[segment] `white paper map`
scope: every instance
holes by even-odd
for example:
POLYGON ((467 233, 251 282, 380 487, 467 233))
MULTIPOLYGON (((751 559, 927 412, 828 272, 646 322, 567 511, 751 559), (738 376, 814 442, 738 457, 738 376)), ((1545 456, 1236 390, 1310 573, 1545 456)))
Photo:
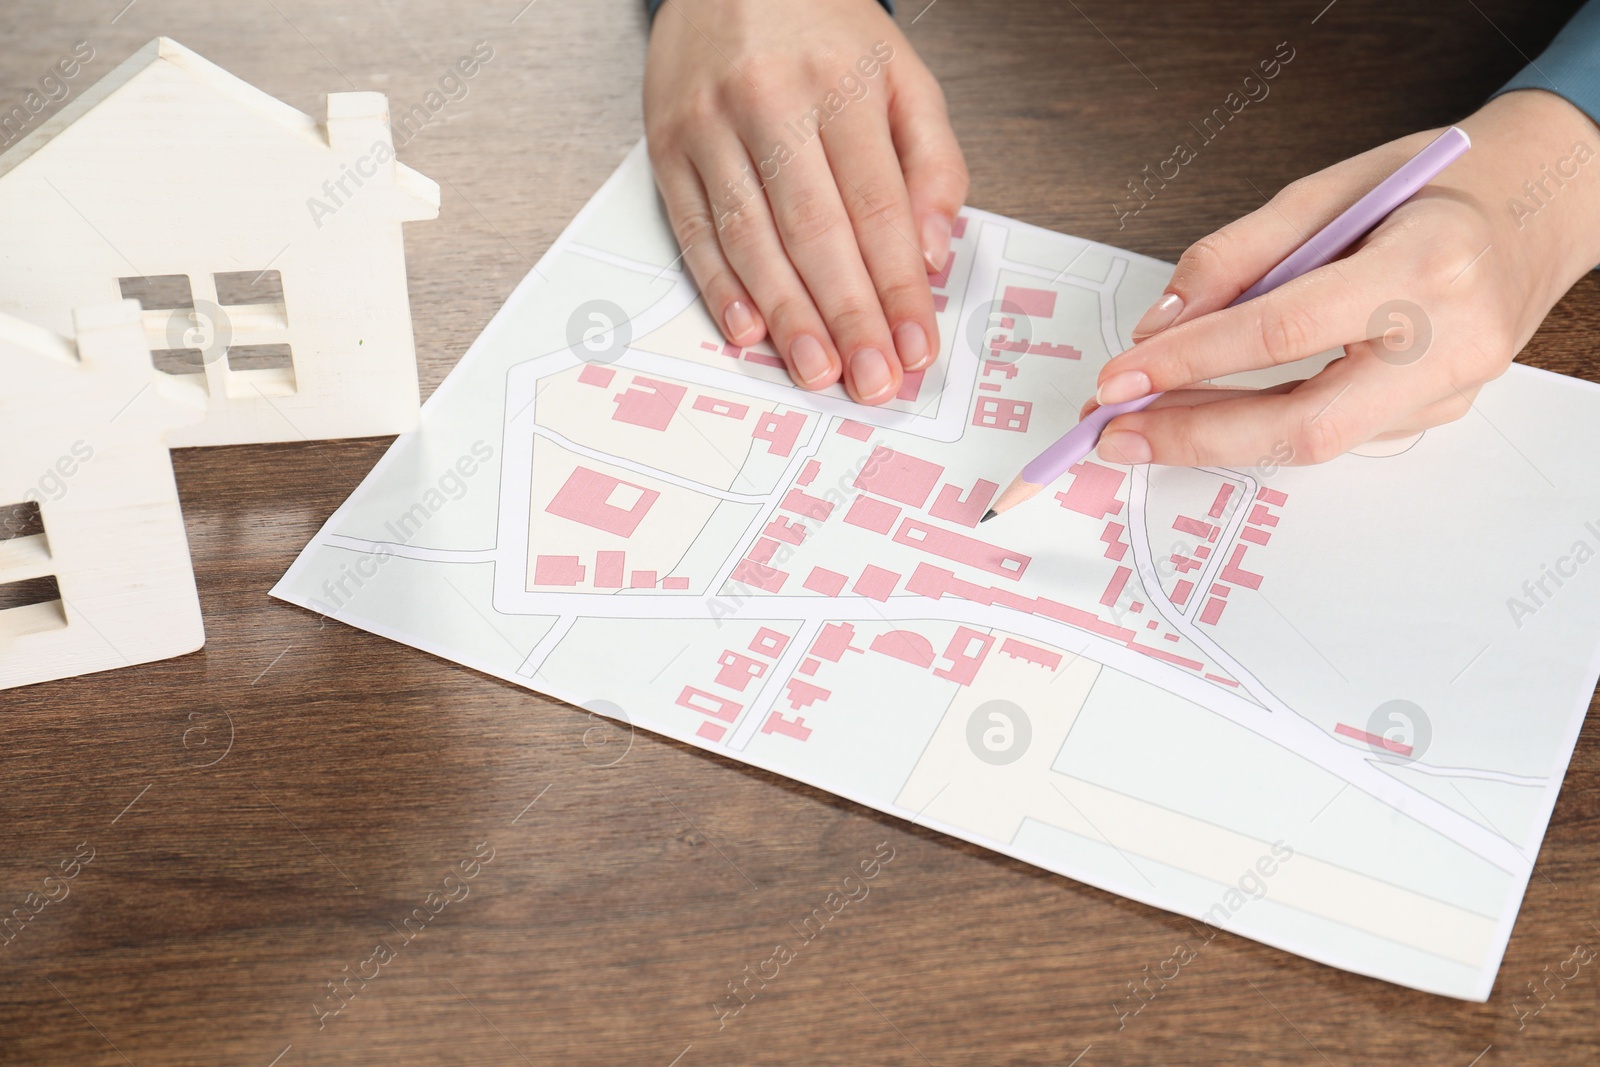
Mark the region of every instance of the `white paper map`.
POLYGON ((1164 285, 1170 265, 973 210, 965 214, 938 295, 942 358, 884 408, 792 388, 771 349, 725 346, 700 303, 660 210, 642 146, 635 150, 518 288, 426 406, 420 431, 401 437, 274 588, 274 595, 473 668, 932 827, 1053 871, 1351 971, 1466 999, 1487 999, 1600 667, 1600 388, 1519 366, 1483 390, 1472 413, 1392 457, 1351 456, 1314 468, 1130 469, 1089 461, 1027 506, 977 527, 999 484, 1072 423, 1100 368, 1164 285))

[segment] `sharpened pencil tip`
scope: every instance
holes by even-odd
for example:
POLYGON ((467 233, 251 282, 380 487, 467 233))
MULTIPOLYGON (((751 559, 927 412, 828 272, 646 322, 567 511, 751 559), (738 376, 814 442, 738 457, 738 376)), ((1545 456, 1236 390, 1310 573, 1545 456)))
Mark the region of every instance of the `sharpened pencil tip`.
POLYGON ((998 513, 994 510, 989 508, 979 522, 986 522, 995 517, 998 513))

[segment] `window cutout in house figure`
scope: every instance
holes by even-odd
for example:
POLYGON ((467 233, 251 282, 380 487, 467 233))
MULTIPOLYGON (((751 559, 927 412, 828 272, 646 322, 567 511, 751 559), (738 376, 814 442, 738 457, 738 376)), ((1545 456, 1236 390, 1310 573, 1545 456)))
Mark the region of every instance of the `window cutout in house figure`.
POLYGON ((137 299, 144 311, 190 309, 195 306, 190 281, 188 275, 164 275, 118 278, 122 299, 137 299))
POLYGON ((204 353, 199 349, 193 348, 179 348, 175 349, 156 349, 151 351, 152 361, 157 370, 174 376, 202 374, 204 353))
POLYGON ((52 574, 8 583, 0 582, 0 636, 9 639, 64 628, 67 621, 56 577, 52 574))
POLYGON ((45 532, 39 503, 32 501, 20 503, 10 504, 0 504, 0 542, 41 535, 45 532))
POLYGON ((41 510, 37 502, 29 502, 0 505, 0 640, 65 627, 66 619, 55 575, 36 575, 50 557, 41 510), (8 582, 8 575, 27 574, 32 569, 34 576, 8 582))
POLYGON ((190 330, 193 324, 196 306, 190 279, 187 275, 162 275, 118 278, 120 292, 123 299, 137 299, 141 305, 145 330, 151 349, 151 359, 157 370, 173 376, 203 375, 205 355, 203 350, 190 344, 190 330))
POLYGON ((292 378, 293 366, 291 346, 285 344, 233 345, 227 351, 228 365, 232 371, 278 370, 288 372, 292 378))
POLYGON ((250 305, 275 305, 281 313, 285 304, 281 275, 277 270, 268 269, 259 271, 224 272, 214 275, 218 303, 227 306, 250 305))
POLYGON ((229 396, 265 395, 292 395, 296 390, 295 368, 281 274, 272 268, 255 271, 224 272, 213 275, 217 297, 219 322, 225 323, 230 341, 226 351, 228 373, 227 388, 229 396))

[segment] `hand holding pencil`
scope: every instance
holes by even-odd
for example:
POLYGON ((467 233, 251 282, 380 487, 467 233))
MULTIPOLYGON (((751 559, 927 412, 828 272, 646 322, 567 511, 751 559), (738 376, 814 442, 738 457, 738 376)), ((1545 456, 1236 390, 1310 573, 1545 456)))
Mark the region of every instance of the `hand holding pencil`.
POLYGON ((1134 346, 1108 362, 1099 374, 1097 394, 1081 414, 1116 405, 1097 440, 1100 459, 1118 464, 1251 465, 1267 457, 1292 464, 1321 463, 1367 441, 1407 436, 1466 415, 1480 386, 1503 372, 1560 296, 1600 260, 1600 166, 1588 167, 1598 135, 1588 117, 1564 100, 1541 90, 1505 93, 1459 124, 1475 147, 1351 245, 1350 252, 1252 299, 1240 300, 1253 285, 1438 136, 1437 130, 1401 138, 1293 183, 1260 209, 1194 244, 1180 260, 1166 291, 1133 328, 1134 346), (1285 364, 1339 347, 1345 354, 1306 380, 1262 391, 1216 390, 1209 379, 1285 364), (1562 174, 1560 186, 1538 200, 1529 199, 1523 185, 1542 174, 1562 174), (1138 410, 1121 406, 1165 393, 1138 410))

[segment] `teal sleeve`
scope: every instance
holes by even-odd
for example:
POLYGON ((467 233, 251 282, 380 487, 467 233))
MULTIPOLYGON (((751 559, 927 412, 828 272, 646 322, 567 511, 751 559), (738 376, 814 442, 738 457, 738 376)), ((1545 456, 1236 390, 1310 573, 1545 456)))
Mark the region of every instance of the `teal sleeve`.
MULTIPOLYGON (((665 0, 646 0, 648 11, 652 19, 658 9, 665 0)), ((893 13, 893 5, 892 0, 879 0, 892 16, 893 13)))
POLYGON ((1521 89, 1543 89, 1563 97, 1600 125, 1600 0, 1589 0, 1567 24, 1546 49, 1494 95, 1521 89))

